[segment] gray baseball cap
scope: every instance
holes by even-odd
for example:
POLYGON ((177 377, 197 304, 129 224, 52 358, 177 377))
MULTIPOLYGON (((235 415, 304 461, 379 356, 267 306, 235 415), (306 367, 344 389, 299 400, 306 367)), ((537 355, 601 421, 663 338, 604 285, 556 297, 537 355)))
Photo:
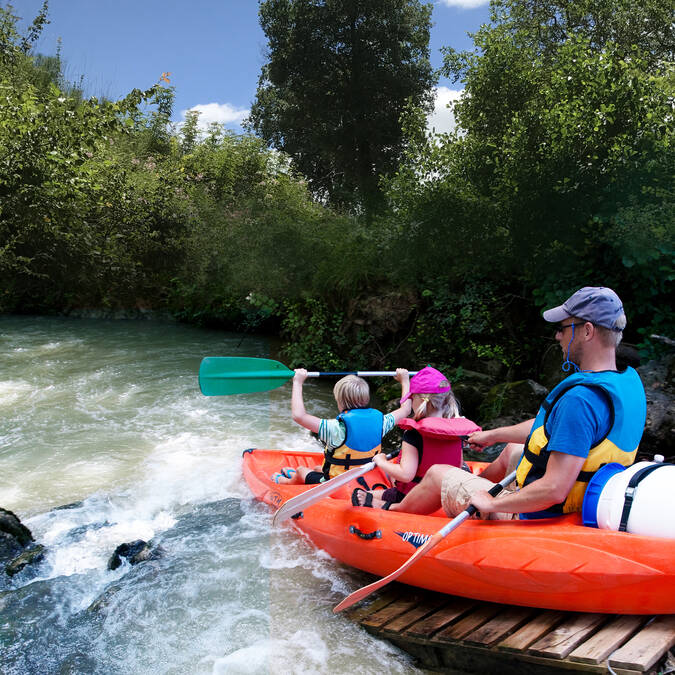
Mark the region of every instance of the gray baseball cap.
POLYGON ((558 322, 571 317, 577 317, 606 328, 617 331, 623 330, 617 326, 617 322, 624 314, 623 306, 619 297, 612 289, 605 287, 584 287, 576 292, 561 305, 543 312, 543 318, 549 322, 558 322))

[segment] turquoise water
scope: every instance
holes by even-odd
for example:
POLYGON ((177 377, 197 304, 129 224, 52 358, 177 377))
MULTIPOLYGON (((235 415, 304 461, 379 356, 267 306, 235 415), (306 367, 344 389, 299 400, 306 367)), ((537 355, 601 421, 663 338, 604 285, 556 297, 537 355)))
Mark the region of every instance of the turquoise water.
MULTIPOLYGON (((252 500, 241 474, 241 451, 248 447, 316 448, 308 433, 290 420, 290 383, 271 392, 223 397, 203 397, 198 390, 197 371, 201 357, 221 355, 270 357, 267 340, 158 322, 0 317, 0 506, 15 512, 48 551, 39 569, 0 580, 0 646, 3 673, 319 673, 418 672, 404 653, 370 635, 331 609, 344 595, 373 579, 319 552, 288 525, 272 531, 270 508, 252 500), (165 550, 163 558, 107 572, 107 561, 118 544, 138 539, 150 540, 165 550)), ((328 385, 310 381, 305 388, 308 410, 320 416, 334 415, 334 403, 328 385)))

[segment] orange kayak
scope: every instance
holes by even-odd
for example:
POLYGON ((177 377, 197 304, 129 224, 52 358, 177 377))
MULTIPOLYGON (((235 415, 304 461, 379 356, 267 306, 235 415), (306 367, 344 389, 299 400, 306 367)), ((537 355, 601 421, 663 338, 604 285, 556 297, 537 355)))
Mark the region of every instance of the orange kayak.
MULTIPOLYGON (((398 578, 401 582, 435 591, 492 602, 571 611, 631 614, 675 614, 675 540, 644 536, 583 526, 579 513, 556 518, 534 521, 495 521, 467 520, 398 578)), ((449 521, 442 512, 425 516, 353 506, 350 499, 352 490, 360 485, 354 481, 304 510, 300 516, 288 521, 308 535, 314 544, 342 562, 381 577, 400 567, 426 539, 449 521)), ((243 474, 255 497, 277 508, 285 501, 314 486, 275 484, 269 477, 284 466, 315 466, 322 463, 321 453, 255 449, 244 451, 243 474)), ((369 485, 388 482, 378 468, 363 476, 369 485)), ((469 463, 476 474, 484 464, 469 463)))

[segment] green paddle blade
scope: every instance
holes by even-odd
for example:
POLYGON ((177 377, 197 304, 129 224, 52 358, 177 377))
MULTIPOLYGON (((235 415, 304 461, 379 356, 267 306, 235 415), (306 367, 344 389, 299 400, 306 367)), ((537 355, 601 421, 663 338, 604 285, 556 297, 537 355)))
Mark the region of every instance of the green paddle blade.
POLYGON ((293 376, 295 372, 278 362, 270 359, 243 357, 207 357, 202 360, 199 370, 199 384, 201 392, 206 396, 240 394, 264 391, 273 389, 282 385, 293 376))

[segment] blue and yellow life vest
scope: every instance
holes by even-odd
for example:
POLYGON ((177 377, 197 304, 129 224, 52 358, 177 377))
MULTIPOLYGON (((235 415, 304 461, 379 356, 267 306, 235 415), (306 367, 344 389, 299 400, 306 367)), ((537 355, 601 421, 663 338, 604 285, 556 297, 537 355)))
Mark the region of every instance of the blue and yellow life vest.
POLYGON ((633 368, 628 367, 623 373, 613 371, 583 372, 572 374, 556 386, 548 395, 539 410, 526 443, 524 452, 517 469, 517 484, 522 487, 544 476, 550 452, 547 448, 549 438, 546 431, 546 423, 555 405, 562 396, 576 385, 600 389, 607 397, 610 410, 610 425, 607 435, 591 449, 570 492, 564 502, 546 509, 546 514, 567 513, 581 510, 584 494, 589 481, 597 470, 606 463, 615 462, 628 466, 633 463, 646 421, 646 400, 643 386, 637 373, 633 368))
POLYGON ((331 478, 342 473, 352 467, 365 464, 371 460, 373 456, 381 450, 383 415, 380 411, 370 408, 350 410, 342 413, 336 417, 346 425, 346 436, 342 445, 332 450, 324 451, 325 461, 323 467, 323 473, 326 478, 331 478))

